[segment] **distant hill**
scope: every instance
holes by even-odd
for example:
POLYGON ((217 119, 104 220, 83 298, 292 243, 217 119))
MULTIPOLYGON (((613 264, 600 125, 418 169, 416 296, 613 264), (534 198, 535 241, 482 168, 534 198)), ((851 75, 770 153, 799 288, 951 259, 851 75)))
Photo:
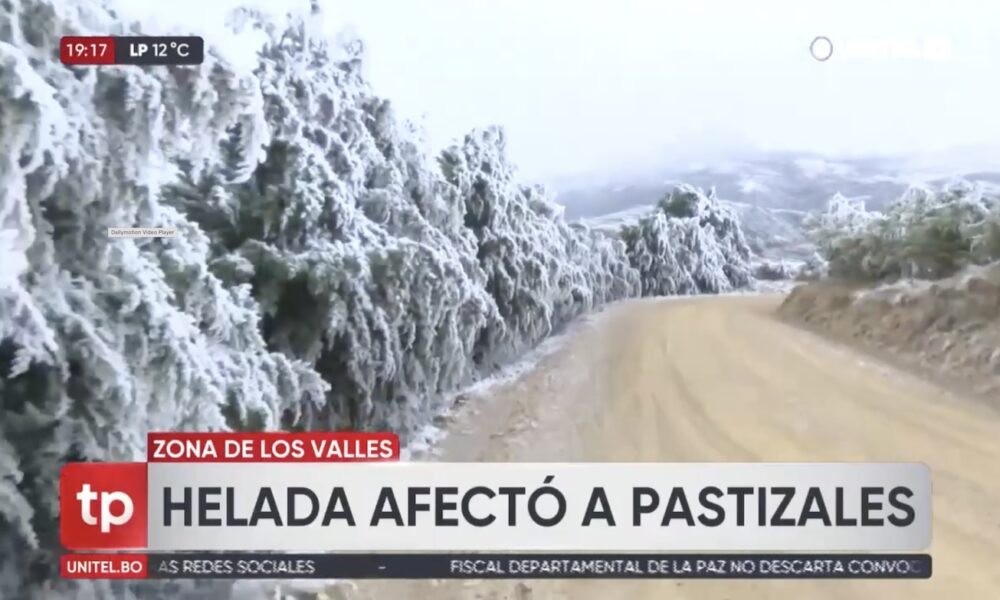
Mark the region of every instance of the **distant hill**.
POLYGON ((984 170, 979 166, 966 172, 951 166, 932 169, 925 163, 889 158, 865 158, 831 159, 811 154, 786 152, 782 153, 761 153, 751 158, 666 168, 661 172, 598 183, 563 181, 556 187, 556 201, 565 206, 568 219, 608 215, 641 205, 652 204, 679 183, 687 183, 707 189, 714 186, 720 198, 759 207, 806 211, 820 209, 834 193, 866 200, 869 207, 879 209, 896 199, 913 183, 937 184, 957 176, 1000 188, 1000 171, 984 170))

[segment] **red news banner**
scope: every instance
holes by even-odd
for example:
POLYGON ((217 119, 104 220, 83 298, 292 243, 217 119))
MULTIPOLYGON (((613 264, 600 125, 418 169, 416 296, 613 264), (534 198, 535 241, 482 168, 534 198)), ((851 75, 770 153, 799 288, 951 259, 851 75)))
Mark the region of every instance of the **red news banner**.
POLYGON ((147 462, 310 462, 393 461, 399 459, 400 451, 399 438, 395 434, 381 433, 353 433, 303 433, 299 434, 277 433, 149 433, 148 439, 147 462))

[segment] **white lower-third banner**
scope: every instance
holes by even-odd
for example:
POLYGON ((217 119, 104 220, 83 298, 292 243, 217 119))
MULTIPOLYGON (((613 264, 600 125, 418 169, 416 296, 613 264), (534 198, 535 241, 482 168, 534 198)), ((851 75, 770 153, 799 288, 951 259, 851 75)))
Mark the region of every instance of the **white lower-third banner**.
POLYGON ((920 464, 804 463, 684 463, 572 464, 550 463, 237 463, 149 463, 147 475, 147 549, 154 550, 347 552, 394 551, 603 551, 917 551, 929 547, 931 537, 931 483, 928 468, 920 464))

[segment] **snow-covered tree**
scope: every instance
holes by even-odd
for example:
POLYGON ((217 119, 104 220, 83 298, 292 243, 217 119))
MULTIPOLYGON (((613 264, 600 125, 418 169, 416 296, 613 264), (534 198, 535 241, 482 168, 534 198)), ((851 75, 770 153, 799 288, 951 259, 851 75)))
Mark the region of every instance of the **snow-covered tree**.
POLYGON ((600 304, 633 294, 637 280, 617 242, 567 224, 542 191, 517 184, 503 154, 502 135, 497 130, 469 135, 464 146, 448 151, 436 166, 424 152, 413 130, 395 118, 388 102, 374 96, 360 75, 361 45, 338 48, 311 34, 306 22, 298 22, 264 47, 257 75, 263 91, 263 110, 271 132, 263 158, 246 181, 232 182, 244 162, 241 153, 228 150, 245 135, 243 126, 230 130, 222 145, 227 168, 190 176, 170 188, 169 199, 225 244, 212 263, 218 276, 232 285, 250 283, 263 312, 262 330, 271 348, 312 365, 332 386, 323 405, 295 421, 297 426, 393 429, 405 435, 427 420, 438 398, 537 342, 566 321, 600 304))
POLYGON ((883 212, 868 212, 862 203, 850 201, 838 195, 831 200, 826 212, 811 216, 808 222, 819 249, 829 263, 830 275, 842 277, 877 280, 905 277, 937 278, 947 276, 968 263, 982 264, 1000 259, 1000 203, 997 198, 983 194, 979 187, 963 182, 957 182, 936 190, 923 186, 913 186, 883 212))
POLYGON ((552 203, 540 188, 520 185, 505 155, 506 140, 503 129, 497 127, 471 132, 461 143, 445 151, 439 161, 447 181, 456 188, 464 209, 464 224, 475 236, 479 262, 487 277, 486 287, 499 309, 501 320, 488 323, 476 341, 475 359, 481 366, 489 366, 508 359, 547 336, 573 318, 609 301, 634 295, 638 290, 637 274, 629 267, 621 243, 583 227, 573 227, 562 218, 562 208, 552 203))
POLYGON ((829 274, 829 264, 819 252, 815 252, 808 257, 800 267, 795 274, 795 279, 802 281, 813 281, 823 278, 829 274))
POLYGON ((751 253, 736 217, 731 210, 717 202, 713 191, 707 194, 691 186, 683 185, 676 188, 659 202, 652 214, 622 229, 622 238, 625 242, 630 263, 640 272, 642 294, 648 296, 726 292, 751 286, 754 282, 751 253))
POLYGON ((284 412, 322 401, 325 384, 309 366, 268 349, 260 332, 260 312, 247 285, 226 285, 208 269, 213 241, 180 211, 162 202, 161 188, 174 176, 172 166, 182 159, 193 173, 218 167, 217 143, 231 127, 254 122, 247 118, 261 98, 258 84, 235 76, 209 52, 204 66, 180 69, 66 68, 54 52, 60 36, 123 33, 121 23, 98 6, 40 0, 0 4, 0 237, 2 241, 0 296, 0 550, 3 571, 14 576, 3 580, 2 597, 24 597, 22 586, 53 571, 51 549, 57 547, 57 475, 63 462, 77 460, 142 460, 147 430, 277 427, 284 412), (109 239, 108 227, 175 227, 178 237, 162 239, 109 239))

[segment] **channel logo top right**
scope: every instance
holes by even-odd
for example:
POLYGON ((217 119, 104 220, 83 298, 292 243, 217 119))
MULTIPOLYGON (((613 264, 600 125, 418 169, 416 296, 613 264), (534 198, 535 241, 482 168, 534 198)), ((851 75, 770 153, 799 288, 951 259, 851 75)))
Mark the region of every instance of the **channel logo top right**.
POLYGON ((837 38, 825 35, 817 35, 809 43, 808 50, 813 59, 819 62, 826 62, 832 59, 904 60, 944 61, 952 58, 954 51, 952 38, 947 36, 925 36, 921 38, 891 37, 857 37, 837 38))

